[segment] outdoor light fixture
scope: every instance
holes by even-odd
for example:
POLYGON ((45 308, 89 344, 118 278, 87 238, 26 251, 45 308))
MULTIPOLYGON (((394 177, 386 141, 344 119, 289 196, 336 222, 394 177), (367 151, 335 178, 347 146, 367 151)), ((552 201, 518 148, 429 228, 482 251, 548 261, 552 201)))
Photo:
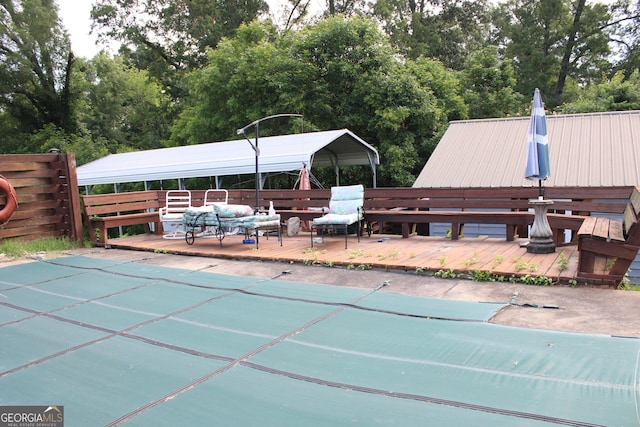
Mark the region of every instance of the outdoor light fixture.
POLYGON ((255 186, 256 190, 255 201, 255 213, 258 213, 259 209, 259 192, 261 185, 260 186, 259 167, 259 157, 260 153, 259 146, 259 124, 264 121, 276 118, 285 117, 304 117, 300 114, 293 114, 285 113, 270 116, 259 119, 237 130, 237 135, 243 135, 248 141, 255 153, 255 186), (252 126, 255 127, 255 143, 248 138, 245 131, 252 126))

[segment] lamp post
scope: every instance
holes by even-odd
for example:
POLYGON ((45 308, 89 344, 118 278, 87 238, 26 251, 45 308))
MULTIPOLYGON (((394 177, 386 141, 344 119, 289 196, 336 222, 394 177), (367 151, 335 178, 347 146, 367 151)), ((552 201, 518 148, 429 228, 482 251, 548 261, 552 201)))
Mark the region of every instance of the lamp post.
POLYGON ((259 192, 260 188, 259 159, 260 152, 259 147, 259 124, 264 121, 276 118, 285 117, 304 117, 300 114, 296 114, 284 113, 261 118, 237 130, 237 134, 245 137, 251 146, 255 153, 255 186, 256 190, 255 201, 255 213, 259 212, 259 192), (255 127, 255 144, 246 136, 246 129, 252 127, 255 127))

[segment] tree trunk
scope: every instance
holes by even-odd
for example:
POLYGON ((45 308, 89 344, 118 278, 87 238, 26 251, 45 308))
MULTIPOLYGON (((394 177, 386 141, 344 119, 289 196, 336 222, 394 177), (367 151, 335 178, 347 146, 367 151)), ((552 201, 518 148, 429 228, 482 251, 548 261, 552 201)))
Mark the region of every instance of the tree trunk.
POLYGON ((584 10, 586 0, 578 0, 576 6, 573 24, 571 31, 567 39, 567 43, 566 43, 559 73, 556 89, 554 96, 554 105, 559 105, 568 73, 569 71, 571 56, 579 29, 581 16, 584 10))

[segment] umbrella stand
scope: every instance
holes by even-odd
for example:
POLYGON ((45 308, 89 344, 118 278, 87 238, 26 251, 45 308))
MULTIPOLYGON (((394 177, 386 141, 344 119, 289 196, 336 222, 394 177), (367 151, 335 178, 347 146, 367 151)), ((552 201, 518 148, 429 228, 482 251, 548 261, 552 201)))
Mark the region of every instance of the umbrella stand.
POLYGON ((539 196, 540 198, 544 198, 544 189, 542 185, 542 180, 538 180, 539 188, 539 196))
POLYGON ((547 219, 547 210, 554 202, 550 200, 545 200, 541 199, 537 199, 529 200, 529 204, 534 210, 534 221, 530 231, 530 240, 527 246, 527 252, 537 254, 546 254, 555 252, 555 245, 553 241, 553 234, 547 219))

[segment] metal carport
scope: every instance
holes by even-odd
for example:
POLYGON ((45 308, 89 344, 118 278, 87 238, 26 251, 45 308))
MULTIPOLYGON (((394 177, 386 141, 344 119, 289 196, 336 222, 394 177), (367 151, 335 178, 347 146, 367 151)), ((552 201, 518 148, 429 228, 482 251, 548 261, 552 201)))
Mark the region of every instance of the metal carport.
MULTIPOLYGON (((255 152, 246 139, 236 140, 116 154, 112 154, 81 166, 77 168, 78 185, 112 184, 201 177, 215 177, 217 184, 222 176, 255 173, 255 152)), ((375 148, 347 129, 264 137, 260 137, 259 174, 294 171, 299 170, 306 164, 309 169, 313 167, 334 167, 338 186, 340 167, 355 165, 369 165, 372 171, 373 181, 372 185, 376 187, 376 167, 379 163, 379 155, 375 148)))

